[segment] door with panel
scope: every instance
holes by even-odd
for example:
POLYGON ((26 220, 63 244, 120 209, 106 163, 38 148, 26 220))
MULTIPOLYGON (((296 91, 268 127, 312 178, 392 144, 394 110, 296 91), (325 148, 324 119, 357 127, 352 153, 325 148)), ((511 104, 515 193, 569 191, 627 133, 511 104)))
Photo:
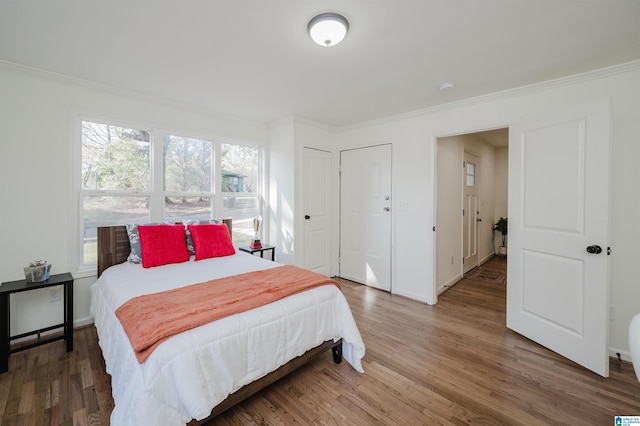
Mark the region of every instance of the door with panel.
POLYGON ((479 193, 478 183, 479 185, 478 174, 480 159, 478 156, 465 151, 463 165, 463 209, 462 213, 463 229, 463 253, 462 257, 463 261, 463 271, 465 275, 468 272, 479 265, 478 249, 479 193))
POLYGON ((303 223, 304 245, 303 259, 305 268, 328 276, 332 275, 331 261, 332 257, 332 248, 331 237, 332 222, 331 218, 333 205, 331 191, 332 180, 331 176, 332 166, 332 153, 327 151, 305 147, 303 151, 303 162, 304 214, 303 223))
POLYGON ((340 161, 340 191, 340 276, 358 282, 388 291, 391 290, 391 156, 391 145, 382 145, 364 148, 342 151, 340 161))
POLYGON ((507 326, 517 332, 603 376, 608 376, 609 363, 608 348, 608 262, 607 249, 609 237, 609 99, 602 99, 559 111, 549 111, 542 117, 524 119, 510 127, 509 154, 509 227, 507 307, 507 326))

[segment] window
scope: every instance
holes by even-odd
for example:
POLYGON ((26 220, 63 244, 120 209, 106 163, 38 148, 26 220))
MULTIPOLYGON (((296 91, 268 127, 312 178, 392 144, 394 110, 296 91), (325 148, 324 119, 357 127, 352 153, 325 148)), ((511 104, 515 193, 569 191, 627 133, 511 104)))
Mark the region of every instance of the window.
POLYGON ((262 148, 254 145, 185 137, 156 130, 145 129, 139 126, 124 126, 101 121, 81 120, 81 181, 79 194, 81 239, 80 268, 89 268, 97 263, 97 226, 152 222, 233 218, 233 239, 235 244, 248 243, 253 237, 253 218, 262 215, 261 175, 262 148))
POLYGON ((476 185, 476 167, 474 163, 466 162, 465 174, 466 178, 466 186, 469 187, 475 187, 476 185))
POLYGON ((163 160, 164 168, 163 172, 164 204, 165 217, 172 220, 188 219, 197 220, 210 219, 214 210, 213 205, 214 196, 213 192, 212 175, 213 141, 194 139, 170 135, 163 135, 163 160))
POLYGON ((260 151, 257 147, 244 146, 235 144, 223 143, 221 147, 221 171, 222 175, 221 186, 223 197, 223 217, 230 217, 234 218, 233 227, 234 238, 240 238, 244 241, 249 241, 254 238, 253 218, 260 216, 260 196, 258 191, 259 185, 260 151))
POLYGON ((82 159, 81 176, 82 180, 80 202, 81 213, 82 245, 80 266, 97 264, 97 226, 109 224, 114 225, 149 221, 150 179, 150 135, 148 131, 102 123, 82 121, 81 154, 82 159))

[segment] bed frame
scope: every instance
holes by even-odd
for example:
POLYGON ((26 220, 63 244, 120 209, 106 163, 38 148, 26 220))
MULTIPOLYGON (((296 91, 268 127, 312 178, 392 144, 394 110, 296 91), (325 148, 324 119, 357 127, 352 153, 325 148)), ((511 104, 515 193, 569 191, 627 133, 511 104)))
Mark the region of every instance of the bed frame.
MULTIPOLYGON (((335 342, 331 340, 325 342, 283 365, 276 370, 261 378, 239 389, 213 408, 210 416, 202 420, 193 420, 187 425, 192 426, 204 424, 223 412, 246 399, 310 361, 320 354, 330 349, 332 353, 334 362, 338 365, 342 360, 342 340, 335 342)), ((97 234, 98 262, 98 278, 104 270, 113 265, 123 263, 127 260, 130 250, 130 244, 125 226, 110 226, 106 227, 98 227, 97 234)), ((223 222, 228 226, 230 234, 232 233, 232 219, 224 219, 223 222)))

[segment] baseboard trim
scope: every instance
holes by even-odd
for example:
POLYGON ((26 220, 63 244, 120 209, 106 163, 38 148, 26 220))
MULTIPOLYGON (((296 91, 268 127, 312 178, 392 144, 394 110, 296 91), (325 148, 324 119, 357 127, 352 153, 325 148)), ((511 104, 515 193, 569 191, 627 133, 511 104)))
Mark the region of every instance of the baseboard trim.
POLYGON ((482 265, 488 261, 496 255, 495 252, 490 252, 487 256, 483 258, 479 261, 479 265, 482 265))
POLYGON ((94 323, 94 319, 91 316, 83 318, 74 320, 73 325, 74 328, 79 328, 85 326, 90 325, 94 323))
POLYGON ((618 354, 620 354, 620 358, 624 361, 627 361, 632 362, 632 360, 630 352, 623 350, 609 347, 609 355, 611 358, 618 359, 618 354))
POLYGON ((437 292, 438 295, 442 294, 445 291, 450 287, 454 285, 463 278, 463 274, 459 274, 454 277, 448 281, 443 284, 442 286, 438 287, 437 292))

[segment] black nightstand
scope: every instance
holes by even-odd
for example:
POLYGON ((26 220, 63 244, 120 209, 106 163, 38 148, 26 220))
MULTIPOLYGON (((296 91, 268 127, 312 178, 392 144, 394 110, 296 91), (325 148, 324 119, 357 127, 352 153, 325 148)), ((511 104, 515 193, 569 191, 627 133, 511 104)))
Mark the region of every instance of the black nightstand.
POLYGON ((28 282, 24 279, 10 282, 3 282, 0 286, 0 373, 8 372, 8 358, 10 353, 18 352, 27 349, 44 344, 63 339, 66 341, 66 351, 70 353, 73 349, 73 285, 74 279, 70 273, 62 273, 64 274, 51 275, 48 280, 40 282, 28 282), (49 287, 62 285, 64 289, 64 323, 29 332, 14 336, 10 336, 10 294, 49 287), (33 335, 37 335, 37 341, 33 343, 22 345, 14 349, 11 348, 11 341, 17 339, 27 337, 33 335), (41 338, 40 333, 64 327, 64 335, 58 336, 41 338))
POLYGON ((260 257, 263 257, 265 251, 271 250, 271 260, 275 262, 275 246, 266 245, 262 245, 262 247, 260 248, 252 248, 248 246, 243 246, 238 249, 251 254, 258 252, 260 253, 260 257))

